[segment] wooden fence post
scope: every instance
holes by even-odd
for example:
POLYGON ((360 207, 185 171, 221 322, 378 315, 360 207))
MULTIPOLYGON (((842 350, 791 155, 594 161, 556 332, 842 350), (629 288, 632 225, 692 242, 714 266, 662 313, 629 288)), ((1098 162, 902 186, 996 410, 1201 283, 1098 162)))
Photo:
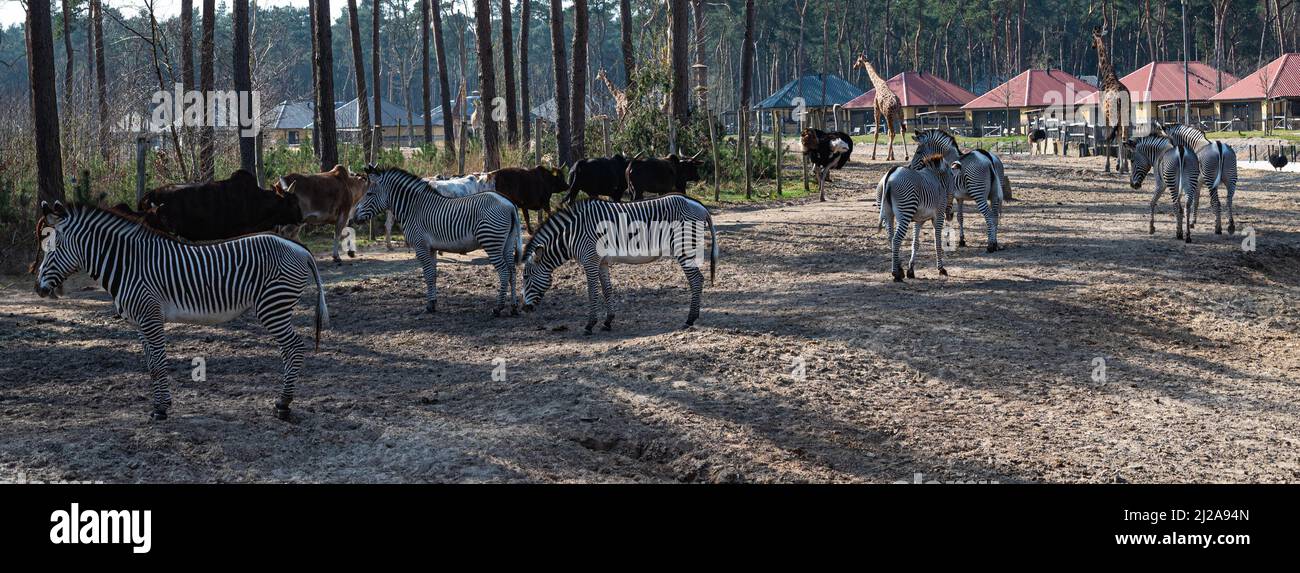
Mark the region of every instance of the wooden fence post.
MULTIPOLYGON (((720 200, 720 169, 718 148, 716 138, 716 128, 715 121, 716 117, 711 111, 706 113, 706 121, 708 122, 710 143, 711 152, 714 189, 714 201, 720 200)), ((606 156, 609 155, 608 145, 606 147, 606 156)))
POLYGON ((776 196, 782 195, 783 187, 783 163, 784 155, 782 147, 780 127, 779 111, 772 111, 773 125, 773 134, 776 176, 776 196))

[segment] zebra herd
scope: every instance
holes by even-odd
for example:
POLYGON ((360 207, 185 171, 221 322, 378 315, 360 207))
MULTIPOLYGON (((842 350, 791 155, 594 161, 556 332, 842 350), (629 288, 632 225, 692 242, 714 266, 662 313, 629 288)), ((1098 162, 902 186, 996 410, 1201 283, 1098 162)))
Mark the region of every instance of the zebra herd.
MULTIPOLYGON (((309 280, 316 282, 316 346, 329 317, 323 285, 312 253, 303 245, 275 234, 259 234, 196 244, 154 229, 139 214, 87 205, 42 203, 43 216, 37 223, 44 253, 38 265, 36 291, 42 297, 56 298, 68 276, 82 269, 112 296, 116 314, 137 326, 152 384, 152 419, 165 420, 172 400, 163 329, 168 322, 215 324, 227 322, 251 309, 279 344, 283 361, 282 388, 274 407, 277 417, 287 420, 303 358, 304 344, 292 326, 292 313, 309 280)), ((629 204, 592 200, 571 205, 550 216, 525 247, 515 204, 493 190, 463 197, 445 197, 429 181, 397 168, 368 171, 368 187, 352 218, 361 222, 389 210, 399 219, 423 269, 426 285, 425 312, 437 311, 437 253, 485 250, 500 279, 495 316, 505 311, 508 284, 511 315, 518 314, 517 267, 524 264, 524 310, 534 310, 550 286, 553 271, 566 260, 575 260, 587 274, 589 301, 586 334, 591 334, 598 310, 605 310, 604 330, 608 331, 614 318, 609 263, 645 263, 670 256, 680 263, 691 289, 687 328, 699 317, 703 275, 700 269, 706 233, 709 237, 710 277, 715 274, 718 245, 710 212, 700 202, 678 194, 629 204)))
MULTIPOLYGON (((962 210, 963 203, 970 199, 985 218, 988 236, 987 252, 999 250, 997 234, 1003 201, 1013 198, 1001 159, 982 148, 962 153, 954 136, 940 129, 926 129, 913 136, 918 146, 908 166, 893 166, 877 184, 877 201, 880 211, 880 228, 888 227, 892 256, 891 274, 896 282, 915 277, 915 265, 922 223, 931 222, 934 230, 936 264, 939 275, 948 276, 943 261, 943 221, 952 217, 954 200, 959 229, 959 246, 966 246, 962 210), (911 258, 907 270, 903 272, 899 250, 910 226, 913 233, 911 258)), ((1219 188, 1225 189, 1228 234, 1235 234, 1234 200, 1237 180, 1236 156, 1231 146, 1218 141, 1212 142, 1198 128, 1177 124, 1163 125, 1155 122, 1152 134, 1124 142, 1133 166, 1130 176, 1130 186, 1138 190, 1148 174, 1155 172, 1155 190, 1150 203, 1149 234, 1155 234, 1155 211, 1161 195, 1167 192, 1174 207, 1177 239, 1190 243, 1199 208, 1201 186, 1207 189, 1215 215, 1215 234, 1222 234, 1222 213, 1219 188)))
MULTIPOLYGON (((68 276, 82 269, 111 295, 116 312, 138 328, 151 381, 153 419, 165 419, 172 400, 163 329, 167 322, 214 324, 230 321, 251 309, 279 344, 283 363, 282 386, 274 407, 277 417, 288 419, 305 346, 291 324, 292 310, 311 280, 316 283, 315 324, 316 347, 330 316, 314 255, 300 243, 272 234, 249 235, 228 240, 194 243, 155 230, 138 215, 109 208, 44 203, 37 233, 50 232, 43 242, 36 289, 40 296, 55 298, 68 276)), ((712 282, 720 249, 711 213, 702 203, 680 194, 629 203, 589 200, 566 205, 546 219, 525 245, 516 205, 494 190, 460 197, 439 193, 431 181, 399 169, 367 169, 367 188, 351 219, 357 223, 390 211, 402 223, 408 245, 414 249, 426 282, 425 312, 437 312, 437 253, 485 250, 500 279, 493 315, 500 316, 509 302, 511 316, 520 309, 517 268, 523 264, 523 311, 535 310, 550 287, 555 269, 572 259, 586 275, 588 300, 585 333, 590 335, 603 311, 603 330, 610 330, 614 319, 610 263, 644 263, 672 257, 682 268, 691 292, 686 327, 698 320, 704 277, 701 266, 707 252, 712 282)), ((998 227, 1003 205, 1012 195, 1001 159, 986 150, 961 151, 954 136, 933 128, 914 134, 917 150, 908 165, 891 167, 876 186, 881 228, 889 225, 893 279, 914 278, 920 228, 926 222, 933 224, 937 270, 944 276, 943 224, 956 213, 961 241, 965 245, 961 205, 970 200, 986 220, 988 252, 998 251, 998 227), (910 226, 913 233, 911 259, 904 273, 899 250, 910 226)), ((1235 233, 1233 203, 1236 187, 1236 159, 1230 147, 1210 140, 1193 127, 1159 126, 1156 134, 1126 142, 1134 162, 1130 183, 1138 189, 1148 173, 1157 173, 1150 231, 1154 234, 1154 209, 1161 193, 1168 192, 1177 209, 1178 237, 1190 241, 1202 185, 1208 188, 1216 218, 1215 233, 1222 232, 1218 187, 1226 189, 1228 233, 1235 233)))

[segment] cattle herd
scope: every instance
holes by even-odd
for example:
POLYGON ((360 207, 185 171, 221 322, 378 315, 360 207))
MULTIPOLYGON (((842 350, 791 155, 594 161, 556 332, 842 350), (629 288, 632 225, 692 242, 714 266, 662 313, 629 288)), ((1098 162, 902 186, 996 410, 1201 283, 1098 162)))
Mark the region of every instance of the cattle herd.
MULTIPOLYGON (((225 180, 168 186, 146 193, 135 207, 45 204, 37 228, 44 254, 32 270, 38 274, 36 290, 43 297, 56 297, 67 277, 83 270, 111 295, 116 313, 139 328, 152 384, 154 419, 165 419, 171 400, 163 327, 166 322, 223 323, 252 310, 281 345, 284 380, 275 413, 287 420, 304 348, 289 319, 308 283, 316 283, 316 341, 330 318, 322 282, 312 253, 294 239, 304 224, 334 225, 333 261, 340 262, 340 241, 349 225, 386 214, 389 242, 395 219, 421 265, 426 285, 423 311, 437 312, 437 253, 485 251, 499 278, 495 315, 520 311, 518 268, 523 267, 522 311, 539 306, 556 268, 572 259, 588 279, 587 335, 603 317, 602 329, 612 329, 610 264, 677 260, 691 289, 686 328, 699 318, 704 259, 708 258, 711 280, 717 270, 718 242, 710 210, 686 194, 687 186, 701 177, 698 157, 630 158, 619 155, 581 160, 565 171, 555 167, 510 168, 452 178, 426 178, 395 168, 368 167, 360 174, 340 165, 325 173, 284 175, 264 190, 250 172, 237 171, 225 180), (528 214, 533 209, 546 213, 535 229, 528 214), (567 193, 553 213, 553 195, 567 193), (591 199, 578 202, 579 191, 591 199)), ((987 251, 998 251, 997 231, 1003 203, 1012 197, 1001 159, 986 150, 961 150, 955 137, 942 130, 923 130, 913 136, 916 148, 909 164, 891 167, 876 186, 881 228, 889 226, 893 279, 914 278, 921 225, 933 224, 937 271, 944 276, 943 226, 956 214, 964 246, 963 203, 971 201, 987 222, 987 251), (912 235, 911 259, 904 272, 899 250, 910 228, 912 235)), ((1229 234, 1234 231, 1235 158, 1230 147, 1208 141, 1199 131, 1181 126, 1159 127, 1156 135, 1128 143, 1134 152, 1132 184, 1136 189, 1149 171, 1158 173, 1151 214, 1161 193, 1168 192, 1178 211, 1178 237, 1189 241, 1201 185, 1209 189, 1220 233, 1218 186, 1226 187, 1229 234)), ((848 134, 810 129, 800 134, 803 151, 821 182, 849 161, 853 145, 848 134)))

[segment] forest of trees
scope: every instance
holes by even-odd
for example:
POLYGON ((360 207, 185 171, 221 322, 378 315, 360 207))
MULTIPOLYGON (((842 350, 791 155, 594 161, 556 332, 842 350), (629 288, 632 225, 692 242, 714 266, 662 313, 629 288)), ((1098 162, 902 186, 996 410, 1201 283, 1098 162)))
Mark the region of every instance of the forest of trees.
MULTIPOLYGON (((804 73, 833 72, 866 89, 870 82, 851 62, 864 53, 886 78, 907 69, 935 73, 978 93, 1027 68, 1057 67, 1078 75, 1096 75, 1096 59, 1088 31, 1106 23, 1114 68, 1121 76, 1151 61, 1182 59, 1182 3, 1177 0, 574 0, 312 0, 304 5, 260 7, 256 0, 43 0, 29 3, 30 43, 25 24, 0 29, 0 99, 9 111, 0 121, 0 209, 10 209, 38 184, 21 162, 43 164, 39 187, 44 195, 84 170, 96 179, 120 173, 130 155, 110 127, 134 111, 146 110, 151 94, 180 83, 191 89, 251 89, 260 92, 264 113, 280 100, 316 100, 322 108, 360 96, 377 109, 386 100, 418 113, 470 94, 508 98, 502 123, 487 122, 478 145, 485 167, 501 165, 500 154, 527 148, 534 128, 528 110, 554 98, 560 120, 541 143, 563 164, 598 150, 586 110, 613 116, 616 105, 604 78, 652 119, 670 110, 679 139, 700 135, 695 64, 706 66, 707 110, 724 115, 727 130, 746 129, 734 112, 804 73)), ((1185 7, 1191 57, 1241 77, 1282 53, 1300 49, 1300 0, 1188 0, 1185 7)), ((168 133, 172 147, 160 150, 150 177, 156 182, 212 177, 221 158, 238 157, 237 166, 253 163, 251 138, 215 137, 211 128, 168 133)), ((330 115, 318 118, 315 157, 324 168, 340 157, 330 115)), ((448 125, 444 150, 454 151, 456 142, 448 125)), ((424 129, 424 142, 433 139, 433 128, 424 129)), ((635 130, 622 129, 620 137, 635 137, 635 130)), ((365 157, 371 157, 370 143, 362 140, 365 157)))

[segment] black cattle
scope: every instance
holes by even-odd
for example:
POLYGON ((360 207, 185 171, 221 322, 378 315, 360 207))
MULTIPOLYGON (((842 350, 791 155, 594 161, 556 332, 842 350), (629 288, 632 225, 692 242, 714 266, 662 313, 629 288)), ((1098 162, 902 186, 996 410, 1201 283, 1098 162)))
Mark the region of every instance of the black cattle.
POLYGON ((496 192, 508 198, 523 211, 526 227, 532 232, 529 210, 541 210, 549 216, 551 196, 565 191, 568 187, 560 170, 556 168, 539 165, 532 168, 503 168, 488 174, 488 182, 496 192))
POLYGON ((615 201, 620 201, 627 190, 627 181, 626 172, 629 162, 623 155, 619 154, 609 158, 594 158, 578 161, 574 166, 570 175, 569 190, 563 202, 570 203, 575 201, 579 192, 584 192, 590 197, 606 196, 615 201))
POLYGON ((226 180, 166 186, 148 192, 139 201, 138 210, 142 212, 154 211, 156 224, 162 230, 192 241, 217 240, 270 230, 281 225, 298 225, 303 219, 298 199, 294 196, 260 188, 253 175, 243 170, 237 170, 226 180))
POLYGON ((629 190, 633 192, 633 199, 638 201, 643 199, 645 192, 660 195, 675 193, 687 196, 686 187, 689 182, 702 180, 698 169, 704 162, 695 158, 680 158, 674 154, 666 158, 633 159, 625 170, 629 190))
POLYGON ((851 136, 842 132, 829 132, 808 128, 801 133, 801 141, 803 152, 814 166, 814 173, 824 177, 824 181, 830 182, 829 169, 841 169, 850 159, 853 148, 853 142, 851 136))

